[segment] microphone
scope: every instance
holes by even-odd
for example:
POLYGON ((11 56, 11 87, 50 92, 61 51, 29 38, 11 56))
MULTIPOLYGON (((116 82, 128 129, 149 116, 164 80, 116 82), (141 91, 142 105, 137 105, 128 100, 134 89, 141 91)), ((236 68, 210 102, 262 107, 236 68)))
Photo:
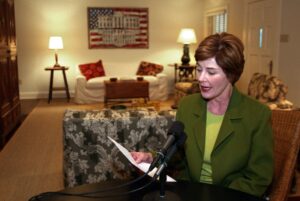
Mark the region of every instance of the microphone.
POLYGON ((185 142, 187 138, 186 134, 183 131, 179 137, 178 141, 169 149, 165 157, 163 162, 158 168, 154 176, 153 177, 154 180, 158 179, 157 178, 161 173, 167 166, 167 164, 171 158, 175 153, 177 151, 178 147, 183 146, 183 145, 185 142))
POLYGON ((160 165, 161 160, 163 160, 170 146, 174 144, 174 143, 180 136, 184 131, 184 127, 183 123, 179 121, 175 121, 171 126, 169 130, 168 131, 168 136, 167 140, 163 146, 157 153, 157 157, 155 157, 148 170, 148 172, 149 172, 155 168, 159 163, 160 165))

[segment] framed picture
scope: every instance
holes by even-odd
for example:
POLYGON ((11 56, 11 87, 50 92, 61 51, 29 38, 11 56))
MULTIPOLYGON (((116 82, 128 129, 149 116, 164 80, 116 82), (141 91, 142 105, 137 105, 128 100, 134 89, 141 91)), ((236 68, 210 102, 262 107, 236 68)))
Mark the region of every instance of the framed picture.
POLYGON ((90 49, 103 48, 148 48, 148 23, 148 8, 119 8, 97 7, 89 7, 87 11, 88 15, 88 41, 90 49))

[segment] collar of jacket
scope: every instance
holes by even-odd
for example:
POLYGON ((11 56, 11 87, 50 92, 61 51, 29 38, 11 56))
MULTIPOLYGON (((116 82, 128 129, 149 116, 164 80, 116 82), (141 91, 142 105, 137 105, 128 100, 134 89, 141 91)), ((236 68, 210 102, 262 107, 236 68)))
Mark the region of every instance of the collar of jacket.
MULTIPOLYGON (((213 151, 219 146, 221 145, 223 141, 233 134, 234 128, 231 121, 234 120, 243 118, 242 117, 242 112, 243 108, 241 107, 240 106, 242 102, 242 94, 235 88, 237 87, 233 87, 233 90, 228 107, 223 120, 222 125, 220 129, 219 134, 216 140, 213 151)), ((191 107, 196 109, 192 112, 197 120, 195 121, 194 128, 194 133, 195 137, 197 140, 199 149, 204 153, 205 134, 206 122, 207 103, 199 94, 199 100, 194 102, 195 105, 191 107)))

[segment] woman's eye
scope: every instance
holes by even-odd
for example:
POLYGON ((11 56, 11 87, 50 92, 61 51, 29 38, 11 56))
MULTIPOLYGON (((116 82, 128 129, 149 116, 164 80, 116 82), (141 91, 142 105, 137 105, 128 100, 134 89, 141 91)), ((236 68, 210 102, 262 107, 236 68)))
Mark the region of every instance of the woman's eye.
POLYGON ((198 68, 195 70, 199 73, 202 72, 202 69, 198 68))
POLYGON ((208 71, 208 74, 211 75, 215 75, 217 73, 213 71, 208 71))

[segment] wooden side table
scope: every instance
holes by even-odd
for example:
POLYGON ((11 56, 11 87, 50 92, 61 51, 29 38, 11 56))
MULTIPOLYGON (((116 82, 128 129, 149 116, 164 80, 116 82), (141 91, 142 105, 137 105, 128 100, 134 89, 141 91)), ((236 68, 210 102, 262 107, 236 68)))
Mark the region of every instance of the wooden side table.
POLYGON ((68 67, 61 66, 59 67, 46 67, 45 69, 46 71, 50 71, 50 81, 49 88, 48 103, 50 103, 52 99, 52 92, 55 90, 65 90, 68 102, 70 99, 70 95, 69 91, 68 84, 65 71, 69 69, 68 67), (64 82, 64 87, 53 87, 53 79, 54 71, 62 71, 64 82))
POLYGON ((176 82, 189 81, 193 81, 196 77, 196 65, 183 65, 175 63, 176 64, 169 64, 169 66, 174 67, 174 80, 176 84, 176 82))

